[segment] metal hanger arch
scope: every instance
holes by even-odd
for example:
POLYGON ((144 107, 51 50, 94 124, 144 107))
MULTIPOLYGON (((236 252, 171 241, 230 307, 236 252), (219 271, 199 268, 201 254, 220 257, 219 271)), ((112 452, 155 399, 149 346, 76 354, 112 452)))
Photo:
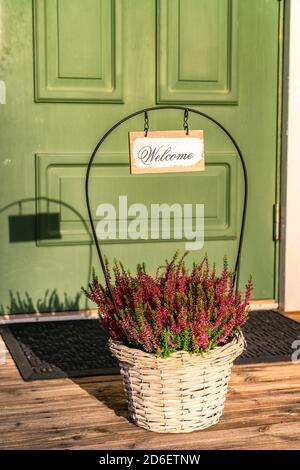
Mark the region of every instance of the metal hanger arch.
POLYGON ((216 125, 228 137, 235 148, 239 157, 242 166, 244 182, 244 193, 243 208, 238 248, 234 271, 234 275, 233 280, 237 290, 238 288, 240 272, 241 256, 244 238, 246 216, 248 201, 248 179, 246 165, 243 155, 239 146, 234 138, 228 130, 221 123, 211 116, 201 111, 189 107, 177 105, 166 105, 162 106, 158 106, 145 108, 134 112, 124 117, 113 125, 100 139, 94 149, 91 155, 87 166, 85 182, 85 193, 89 219, 92 231, 93 238, 96 246, 98 256, 110 297, 116 310, 118 311, 111 284, 106 272, 104 260, 92 217, 89 196, 89 178, 93 162, 98 151, 104 142, 119 126, 137 116, 143 114, 148 116, 148 112, 166 110, 179 110, 184 112, 184 118, 186 118, 188 112, 198 115, 207 119, 216 125))

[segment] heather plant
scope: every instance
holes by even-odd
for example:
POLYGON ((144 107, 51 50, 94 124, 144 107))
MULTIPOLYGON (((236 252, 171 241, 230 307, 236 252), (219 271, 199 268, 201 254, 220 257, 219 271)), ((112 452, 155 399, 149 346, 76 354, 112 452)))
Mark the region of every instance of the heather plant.
POLYGON ((244 299, 240 290, 235 291, 232 272, 229 268, 225 257, 222 272, 218 275, 214 264, 211 268, 206 256, 201 262, 195 262, 189 271, 185 262, 186 253, 180 259, 177 251, 173 258, 158 269, 155 277, 148 274, 144 264, 138 266, 134 275, 119 262, 115 261, 112 269, 113 277, 106 260, 106 272, 111 284, 117 308, 116 310, 106 288, 99 283, 97 276, 93 272, 93 278, 87 290, 83 289, 88 298, 97 304, 101 322, 112 338, 128 346, 165 357, 176 351, 187 351, 191 353, 201 353, 227 343, 238 333, 247 320, 249 301, 253 287, 251 277, 246 285, 244 299))

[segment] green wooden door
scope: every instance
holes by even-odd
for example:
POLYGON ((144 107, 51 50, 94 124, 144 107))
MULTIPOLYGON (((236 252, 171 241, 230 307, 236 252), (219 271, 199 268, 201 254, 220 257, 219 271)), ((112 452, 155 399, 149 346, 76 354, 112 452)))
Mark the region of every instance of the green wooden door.
MULTIPOLYGON (((272 210, 276 194, 277 134, 278 46, 281 2, 274 0, 47 0, 1 0, 1 91, 6 87, 6 104, 1 104, 1 214, 1 296, 2 312, 15 312, 80 309, 86 306, 83 298, 78 295, 81 286, 86 285, 91 265, 97 266, 96 254, 88 233, 84 191, 84 176, 89 155, 101 135, 122 117, 140 108, 162 104, 187 104, 210 114, 228 127, 242 148, 248 166, 250 199, 242 264, 242 283, 251 272, 255 282, 255 298, 273 298, 275 282, 275 245, 272 235, 272 210)), ((190 253, 190 260, 208 253, 211 260, 220 261, 225 253, 234 264, 238 239, 243 185, 241 170, 233 146, 214 125, 198 117, 190 116, 190 127, 205 130, 206 170, 203 174, 129 176, 127 131, 143 129, 143 119, 139 117, 124 125, 108 139, 96 161, 91 176, 93 214, 100 202, 117 203, 119 195, 127 195, 129 203, 205 203, 205 244, 203 250, 190 253)), ((120 258, 131 267, 143 259, 152 270, 178 248, 184 249, 184 241, 123 240, 120 233, 118 239, 104 242, 103 247, 106 256, 120 258)), ((150 114, 150 129, 182 129, 183 112, 163 111, 150 114)))

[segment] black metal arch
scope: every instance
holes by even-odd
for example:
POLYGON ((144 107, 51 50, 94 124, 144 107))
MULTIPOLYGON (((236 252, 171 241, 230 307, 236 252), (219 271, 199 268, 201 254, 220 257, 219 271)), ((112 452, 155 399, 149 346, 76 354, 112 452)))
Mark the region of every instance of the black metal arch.
POLYGON ((238 288, 240 271, 241 255, 244 237, 245 225, 248 200, 248 181, 246 164, 239 146, 231 134, 222 124, 212 117, 205 113, 192 108, 176 105, 167 105, 165 106, 161 106, 151 107, 139 110, 131 114, 126 116, 114 124, 100 139, 91 155, 87 168, 85 183, 85 191, 87 208, 93 236, 95 243, 100 263, 111 299, 116 310, 117 308, 110 281, 106 273, 104 259, 100 247, 92 217, 89 196, 89 178, 92 165, 95 157, 99 149, 108 136, 122 124, 127 121, 141 114, 152 111, 169 110, 180 110, 185 112, 187 111, 201 116, 212 122, 225 133, 233 144, 238 154, 242 166, 244 181, 244 198, 242 218, 240 231, 240 235, 234 273, 234 281, 237 289, 238 288))

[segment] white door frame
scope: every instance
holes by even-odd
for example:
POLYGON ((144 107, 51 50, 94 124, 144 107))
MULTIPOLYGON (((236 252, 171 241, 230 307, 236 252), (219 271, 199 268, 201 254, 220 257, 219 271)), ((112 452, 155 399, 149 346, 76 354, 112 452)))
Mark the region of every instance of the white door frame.
POLYGON ((300 311, 300 56, 299 52, 300 36, 300 0, 285 0, 285 27, 283 85, 282 144, 281 183, 281 221, 279 257, 279 300, 280 310, 288 312, 295 311, 300 311))

